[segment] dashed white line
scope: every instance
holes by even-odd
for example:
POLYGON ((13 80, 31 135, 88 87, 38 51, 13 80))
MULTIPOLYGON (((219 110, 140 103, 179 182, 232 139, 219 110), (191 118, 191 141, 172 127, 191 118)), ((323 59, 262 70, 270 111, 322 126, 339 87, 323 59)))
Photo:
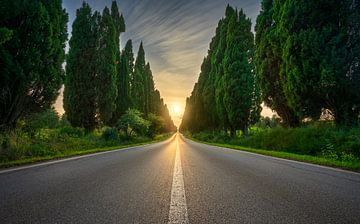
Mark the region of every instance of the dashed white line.
POLYGON ((171 195, 170 209, 169 214, 169 219, 168 223, 170 224, 181 223, 185 224, 189 223, 186 201, 184 185, 183 175, 179 150, 179 135, 177 135, 176 144, 176 150, 174 170, 172 186, 171 195))

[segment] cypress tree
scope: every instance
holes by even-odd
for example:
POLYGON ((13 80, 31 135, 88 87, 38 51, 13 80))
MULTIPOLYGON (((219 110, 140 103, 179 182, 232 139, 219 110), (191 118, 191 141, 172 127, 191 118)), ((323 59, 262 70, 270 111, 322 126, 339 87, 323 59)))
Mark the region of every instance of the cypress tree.
POLYGON ((113 115, 112 122, 116 123, 119 118, 130 108, 132 104, 132 100, 130 94, 130 88, 131 80, 133 73, 134 61, 134 57, 132 47, 132 41, 128 40, 123 51, 122 52, 120 61, 120 65, 118 73, 117 85, 118 91, 118 96, 116 99, 116 109, 113 115))
POLYGON ((255 29, 256 33, 256 67, 257 81, 261 88, 262 94, 262 98, 266 106, 277 112, 286 127, 294 127, 300 125, 300 119, 294 110, 290 107, 285 95, 283 83, 280 77, 280 68, 282 61, 281 57, 282 52, 281 45, 276 28, 276 23, 273 23, 274 1, 272 0, 262 0, 262 9, 258 17, 255 29))
POLYGON ((61 66, 64 58, 64 49, 60 47, 63 46, 66 40, 66 29, 64 25, 67 21, 67 15, 61 6, 61 2, 57 1, 50 7, 37 0, 27 0, 23 1, 16 0, 3 2, 0 11, 1 16, 0 21, 1 32, 0 43, 0 107, 0 128, 13 128, 20 117, 25 116, 30 113, 41 111, 48 109, 52 106, 57 97, 64 78, 64 73, 61 66), (53 16, 58 16, 58 20, 54 21, 53 16))
POLYGON ((149 63, 147 63, 145 67, 145 89, 145 114, 148 115, 149 113, 153 113, 155 112, 153 99, 153 95, 155 90, 155 86, 151 69, 149 63))
POLYGON ((116 1, 113 1, 111 7, 111 15, 112 19, 115 29, 116 34, 115 35, 116 49, 115 47, 116 61, 117 77, 116 84, 118 92, 115 103, 116 107, 112 115, 111 121, 108 123, 115 124, 121 116, 129 108, 125 108, 126 101, 130 100, 126 94, 126 86, 125 82, 129 82, 126 78, 127 74, 125 74, 126 70, 125 65, 125 61, 121 59, 120 46, 120 37, 121 33, 125 31, 125 23, 123 19, 122 15, 120 15, 118 6, 116 1))
POLYGON ((227 29, 230 14, 232 10, 230 6, 227 6, 226 17, 219 22, 219 32, 220 38, 219 43, 216 50, 214 59, 214 63, 216 70, 217 75, 215 83, 215 95, 216 109, 219 119, 219 123, 221 128, 226 131, 230 127, 230 123, 228 119, 226 110, 224 102, 224 90, 225 86, 224 67, 223 65, 224 61, 224 57, 226 49, 227 29))
POLYGON ((249 124, 254 93, 254 75, 253 71, 254 67, 251 61, 253 60, 254 44, 254 39, 251 30, 251 22, 241 10, 238 15, 237 11, 232 13, 229 21, 227 35, 227 48, 225 53, 224 64, 225 89, 224 94, 224 102, 227 114, 230 124, 231 135, 234 136, 237 129, 241 129, 246 136, 249 124))
POLYGON ((136 60, 134 69, 134 73, 131 86, 131 96, 133 103, 133 107, 144 113, 145 111, 145 81, 144 77, 145 71, 145 54, 143 46, 143 44, 141 41, 138 52, 136 60))
POLYGON ((97 77, 97 101, 100 119, 104 124, 108 125, 112 125, 110 121, 116 108, 115 100, 116 100, 118 94, 117 85, 117 70, 116 65, 118 46, 118 38, 117 34, 109 9, 105 7, 102 14, 100 25, 100 30, 99 47, 98 54, 97 77))
POLYGON ((99 16, 97 13, 93 16, 90 6, 84 2, 81 8, 76 11, 76 18, 73 24, 72 31, 72 36, 69 42, 70 47, 67 59, 66 70, 66 78, 64 94, 64 110, 65 108, 67 118, 72 125, 76 127, 82 127, 88 130, 94 129, 96 125, 96 91, 94 83, 96 78, 97 60, 97 45, 98 39, 97 35, 99 30, 98 23, 99 16))

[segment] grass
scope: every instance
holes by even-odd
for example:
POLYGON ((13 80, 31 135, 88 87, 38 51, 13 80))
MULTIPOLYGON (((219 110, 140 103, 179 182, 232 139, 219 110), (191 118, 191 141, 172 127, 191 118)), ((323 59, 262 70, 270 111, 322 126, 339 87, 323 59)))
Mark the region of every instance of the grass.
POLYGON ((163 141, 170 138, 173 134, 169 133, 168 134, 158 135, 153 139, 149 139, 143 138, 140 142, 132 143, 118 144, 120 145, 105 147, 100 147, 89 149, 66 150, 65 150, 53 155, 37 156, 27 157, 19 159, 7 161, 4 161, 0 162, 0 168, 5 168, 40 162, 58 159, 66 158, 70 157, 83 155, 114 150, 143 145, 150 144, 163 141))
POLYGON ((235 141, 235 143, 230 143, 218 142, 215 140, 206 140, 200 139, 195 136, 192 136, 186 133, 186 137, 197 142, 215 146, 222 147, 244 151, 269 156, 286 159, 304 162, 326 166, 334 167, 353 171, 360 172, 360 159, 354 158, 347 160, 343 159, 339 159, 339 157, 334 158, 317 155, 302 154, 291 152, 287 152, 283 150, 268 150, 239 145, 239 141, 235 141))

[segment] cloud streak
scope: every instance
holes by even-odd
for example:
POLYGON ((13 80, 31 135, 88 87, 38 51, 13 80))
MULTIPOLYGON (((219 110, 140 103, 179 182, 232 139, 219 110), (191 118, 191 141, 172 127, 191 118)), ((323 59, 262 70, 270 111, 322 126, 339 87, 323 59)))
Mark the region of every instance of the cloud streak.
MULTIPOLYGON (((135 54, 140 41, 143 41, 147 59, 150 63, 153 71, 156 86, 160 91, 166 102, 170 105, 175 103, 185 107, 185 98, 190 95, 192 89, 194 84, 197 80, 203 58, 206 56, 209 44, 215 33, 215 29, 220 18, 222 18, 227 4, 239 8, 243 8, 245 12, 252 20, 253 25, 260 10, 260 0, 148 0, 119 0, 118 4, 124 16, 126 24, 126 31, 121 37, 121 44, 123 47, 128 39, 133 39, 135 54)), ((76 9, 81 6, 83 0, 64 0, 63 4, 70 16, 70 23, 71 25, 75 17, 76 9)), ((94 10, 101 11, 105 5, 110 6, 111 0, 100 1, 98 0, 88 0, 88 2, 94 10)), ((174 118, 175 122, 179 124, 179 118, 174 118)))

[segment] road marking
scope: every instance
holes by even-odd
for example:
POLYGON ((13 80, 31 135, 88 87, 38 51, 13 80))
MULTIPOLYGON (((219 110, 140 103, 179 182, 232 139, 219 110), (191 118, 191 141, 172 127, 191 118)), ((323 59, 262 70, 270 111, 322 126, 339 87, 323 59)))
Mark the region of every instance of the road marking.
POLYGON ((179 135, 177 135, 176 143, 177 143, 176 147, 176 151, 174 168, 173 181, 172 183, 171 198, 169 216, 169 224, 181 223, 185 224, 189 223, 186 201, 184 185, 183 175, 179 150, 179 135))

